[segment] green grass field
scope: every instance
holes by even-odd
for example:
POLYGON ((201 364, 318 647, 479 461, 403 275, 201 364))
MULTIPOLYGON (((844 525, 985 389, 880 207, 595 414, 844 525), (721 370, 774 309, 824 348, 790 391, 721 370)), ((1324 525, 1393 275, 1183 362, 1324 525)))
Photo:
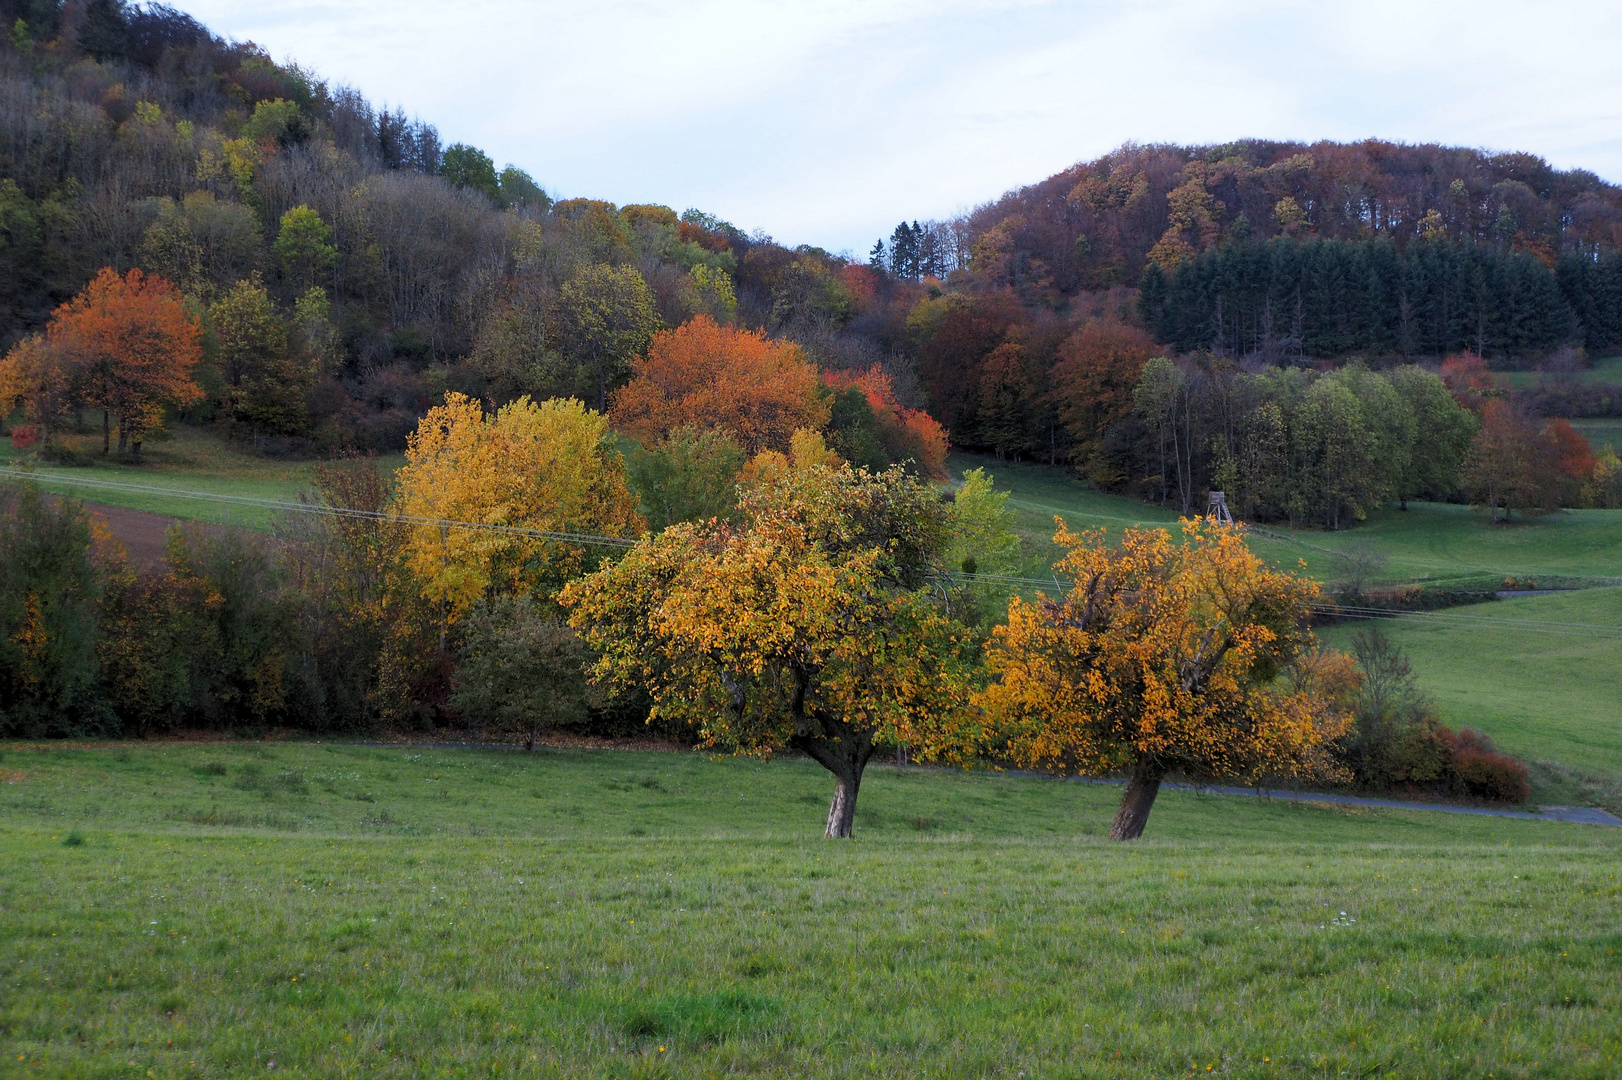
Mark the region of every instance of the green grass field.
POLYGON ((1622 924, 1618 904, 1622 830, 1415 812, 1362 811, 1176 792, 1163 794, 1141 844, 1103 841, 1116 789, 1002 776, 874 769, 864 787, 855 842, 818 840, 830 782, 805 762, 712 761, 698 755, 595 751, 504 752, 298 744, 5 748, 0 773, 0 1041, 7 1076, 183 1076, 281 1076, 800 1077, 1614 1077, 1622 1068, 1622 924))
MULTIPOLYGON (((1567 511, 1535 520, 1493 525, 1485 514, 1454 504, 1411 503, 1407 512, 1390 505, 1352 529, 1334 532, 1266 526, 1252 534, 1252 548, 1273 564, 1294 569, 1304 560, 1308 574, 1330 582, 1345 574, 1345 562, 1336 553, 1366 544, 1387 558, 1379 576, 1386 581, 1485 587, 1506 577, 1533 582, 1540 577, 1595 579, 1622 577, 1622 511, 1600 510, 1567 511)), ((1129 526, 1175 527, 1178 514, 1134 499, 1095 492, 1067 469, 1003 462, 967 455, 954 455, 948 463, 956 477, 968 468, 982 467, 1012 493, 1009 502, 1029 556, 1025 573, 1041 574, 1059 552, 1051 542, 1055 514, 1075 528, 1104 526, 1113 534, 1129 526)))
MULTIPOLYGON (((1622 663, 1622 640, 1582 629, 1589 626, 1622 627, 1622 589, 1607 588, 1521 598, 1450 610, 1440 618, 1420 616, 1384 621, 1379 627, 1409 655, 1421 687, 1435 699, 1446 722, 1453 727, 1469 726, 1487 732, 1502 748, 1528 762, 1547 761, 1606 782, 1596 791, 1560 790, 1561 772, 1544 770, 1539 778, 1546 789, 1535 794, 1542 802, 1557 803, 1567 798, 1596 801, 1622 813, 1622 663)), ((1356 625, 1342 625, 1321 631, 1321 637, 1332 645, 1347 647, 1356 625)))
MULTIPOLYGON (((309 489, 314 467, 311 462, 266 458, 232 445, 212 433, 183 425, 173 425, 166 438, 146 444, 141 464, 99 457, 100 437, 72 436, 68 441, 82 448, 85 464, 71 466, 31 464, 29 454, 14 450, 8 442, 0 442, 0 467, 13 468, 28 464, 42 490, 77 496, 86 500, 193 520, 266 531, 274 526, 281 513, 273 509, 73 483, 77 480, 101 481, 190 492, 281 501, 296 500, 300 493, 309 489)), ((381 467, 392 470, 404 460, 398 455, 380 459, 381 467)))

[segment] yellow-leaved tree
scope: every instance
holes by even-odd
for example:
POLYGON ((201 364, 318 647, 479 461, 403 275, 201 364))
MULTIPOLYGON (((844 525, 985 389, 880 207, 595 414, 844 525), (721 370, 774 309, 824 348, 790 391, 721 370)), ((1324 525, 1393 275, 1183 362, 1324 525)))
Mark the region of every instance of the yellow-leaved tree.
POLYGON ((951 512, 928 485, 895 468, 880 474, 808 462, 766 471, 740 489, 738 520, 675 524, 644 540, 621 561, 567 587, 560 599, 599 656, 595 677, 610 686, 644 688, 653 697, 655 714, 685 720, 696 728, 703 744, 742 753, 803 752, 834 774, 836 785, 825 835, 850 837, 862 774, 878 742, 904 744, 921 760, 961 761, 978 747, 980 727, 967 705, 974 670, 970 632, 949 617, 929 584, 946 546, 951 512))
POLYGON ((1067 774, 1106 775, 1127 771, 1129 780, 1110 832, 1117 841, 1140 837, 1163 778, 1174 771, 1192 779, 1334 776, 1329 749, 1350 727, 1349 693, 1358 679, 1349 657, 1318 652, 1304 618, 1318 594, 1317 583, 1268 568, 1246 546, 1243 528, 1202 519, 1185 521, 1180 544, 1164 529, 1127 529, 1117 547, 1108 544, 1103 530, 1073 533, 1060 522, 1055 541, 1067 550, 1055 569, 1072 580, 1062 599, 1011 600, 1008 625, 996 628, 987 659, 996 681, 976 698, 1016 762, 1067 774))
POLYGON ((401 515, 429 522, 412 524, 407 563, 442 611, 442 625, 454 622, 483 597, 547 593, 593 566, 603 549, 565 539, 525 535, 521 530, 631 538, 645 531, 626 483, 622 458, 611 446, 605 418, 572 398, 534 402, 525 395, 488 416, 477 400, 449 392, 443 405, 430 409, 408 441, 407 464, 399 470, 396 505, 401 515), (468 523, 497 529, 466 528, 438 522, 468 523))

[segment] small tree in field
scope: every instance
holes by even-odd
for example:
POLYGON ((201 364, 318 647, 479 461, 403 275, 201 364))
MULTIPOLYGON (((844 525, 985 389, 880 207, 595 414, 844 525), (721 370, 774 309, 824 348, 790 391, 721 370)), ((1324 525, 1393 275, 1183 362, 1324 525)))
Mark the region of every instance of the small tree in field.
POLYGON ((1331 771, 1326 749, 1348 729, 1344 695, 1324 688, 1339 679, 1313 651, 1303 616, 1319 590, 1315 583, 1267 568, 1245 545, 1243 528, 1199 520, 1185 522, 1181 544, 1160 529, 1127 530, 1118 546, 1109 546, 1102 531, 1075 534, 1061 524, 1055 538, 1068 552, 1055 568, 1074 582, 1062 600, 1010 601, 1008 625, 996 629, 988 660, 996 682, 977 698, 1016 761, 1069 774, 1106 775, 1126 770, 1130 777, 1110 832, 1114 840, 1140 837, 1163 778, 1175 770, 1195 779, 1243 778, 1331 771), (1302 661, 1314 661, 1304 678, 1281 679, 1287 668, 1302 661))
POLYGON ((105 267, 83 291, 52 314, 46 340, 72 359, 77 387, 85 404, 104 410, 104 454, 109 450, 109 417, 118 423, 120 453, 131 447, 138 456, 144 434, 160 426, 165 408, 196 402, 203 393, 192 377, 202 355, 198 321, 185 307, 179 292, 169 281, 132 270, 122 277, 105 267))
POLYGON ((738 523, 678 523, 643 541, 621 562, 566 588, 561 599, 600 656, 595 676, 611 686, 647 687, 656 712, 694 725, 703 744, 762 756, 788 748, 803 752, 836 776, 836 788, 825 828, 828 837, 850 837, 862 775, 879 741, 902 743, 919 759, 960 760, 977 745, 978 729, 966 706, 971 670, 967 631, 943 614, 925 583, 945 547, 947 511, 929 487, 896 469, 877 475, 819 464, 778 471, 743 490, 738 523))

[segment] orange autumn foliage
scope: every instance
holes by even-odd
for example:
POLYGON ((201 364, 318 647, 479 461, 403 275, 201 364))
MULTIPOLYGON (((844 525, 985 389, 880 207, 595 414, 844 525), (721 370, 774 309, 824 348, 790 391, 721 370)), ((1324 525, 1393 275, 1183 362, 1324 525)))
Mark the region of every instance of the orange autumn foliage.
POLYGON ((1102 479, 1096 454, 1106 430, 1132 412, 1133 394, 1148 360, 1161 353, 1149 334, 1130 325, 1096 322, 1088 322, 1063 343, 1051 375, 1052 399, 1059 416, 1077 446, 1076 458, 1096 480, 1102 479))
POLYGON ((1545 423, 1541 436, 1548 448, 1556 468, 1563 479, 1573 484, 1580 485, 1588 481, 1594 474, 1598 459, 1589 441, 1580 433, 1575 430, 1568 420, 1561 418, 1552 418, 1545 423))
POLYGON ((132 269, 124 277, 104 267, 80 294, 56 310, 47 329, 47 341, 70 360, 82 402, 117 419, 120 451, 131 443, 138 453, 144 434, 160 425, 165 408, 197 402, 204 392, 192 378, 202 356, 199 322, 184 305, 179 290, 167 280, 132 269))
POLYGON ((913 460, 922 472, 938 479, 945 479, 948 442, 945 430, 928 412, 904 407, 896 395, 891 377, 876 363, 865 372, 835 371, 822 373, 822 381, 831 388, 855 387, 863 393, 873 414, 879 440, 892 461, 913 460))
POLYGON ((1248 549, 1243 528, 1200 519, 1185 521, 1180 544, 1164 529, 1127 529, 1117 546, 1109 546, 1102 530, 1074 534, 1060 522, 1055 541, 1067 550, 1055 569, 1073 582, 1061 599, 1011 600, 1008 625, 996 628, 987 659, 996 681, 976 701, 1002 733, 1013 761, 1065 773, 1100 776, 1125 770, 1131 776, 1111 835, 1120 840, 1140 835, 1162 778, 1173 771, 1197 779, 1334 774, 1326 749, 1348 729, 1347 693, 1356 675, 1346 658, 1317 652, 1303 618, 1318 594, 1317 583, 1270 569, 1248 549))
POLYGON ((1458 403, 1462 406, 1480 415, 1486 401, 1503 396, 1504 388, 1501 380, 1487 369, 1484 359, 1471 351, 1445 357, 1440 370, 1441 378, 1458 403))
POLYGON ((734 437, 751 455, 765 449, 787 451, 796 429, 820 430, 829 420, 829 410, 818 392, 816 371, 794 343, 770 341, 760 332, 719 325, 707 315, 700 315, 678 328, 655 335, 645 358, 636 362, 634 378, 614 394, 609 416, 616 429, 645 442, 656 442, 679 428, 720 429, 734 437))

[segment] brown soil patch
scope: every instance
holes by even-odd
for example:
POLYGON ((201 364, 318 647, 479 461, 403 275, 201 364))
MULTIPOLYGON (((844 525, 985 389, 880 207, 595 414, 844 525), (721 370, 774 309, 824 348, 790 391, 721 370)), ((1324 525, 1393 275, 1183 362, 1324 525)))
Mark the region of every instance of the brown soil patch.
POLYGON ((224 535, 237 530, 228 527, 144 511, 81 500, 90 516, 104 523, 110 533, 127 551, 131 568, 143 569, 160 564, 168 554, 168 531, 176 526, 209 534, 224 535))

